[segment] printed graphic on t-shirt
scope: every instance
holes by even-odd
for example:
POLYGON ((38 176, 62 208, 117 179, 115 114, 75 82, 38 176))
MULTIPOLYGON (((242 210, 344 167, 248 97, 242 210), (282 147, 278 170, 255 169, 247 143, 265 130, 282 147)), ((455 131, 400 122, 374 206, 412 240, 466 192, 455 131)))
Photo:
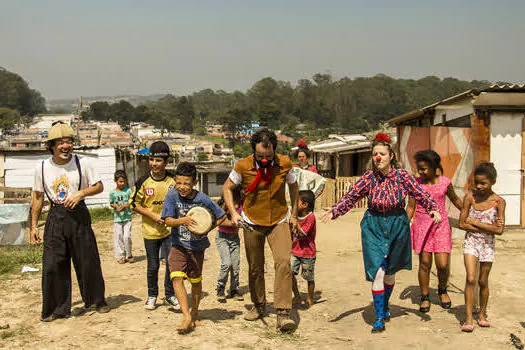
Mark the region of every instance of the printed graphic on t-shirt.
POLYGON ((62 175, 62 176, 56 179, 53 184, 53 190, 55 197, 56 202, 61 203, 63 203, 66 199, 68 195, 69 191, 69 180, 66 175, 62 175))
POLYGON ((146 188, 145 190, 145 194, 148 196, 153 196, 154 194, 154 188, 146 188))
MULTIPOLYGON (((207 236, 203 235, 196 235, 191 232, 186 225, 180 225, 179 228, 180 239, 183 241, 187 241, 204 239, 207 236)), ((194 204, 189 203, 185 203, 178 201, 176 204, 179 215, 179 217, 184 217, 186 216, 188 211, 193 207, 194 207, 194 204)))

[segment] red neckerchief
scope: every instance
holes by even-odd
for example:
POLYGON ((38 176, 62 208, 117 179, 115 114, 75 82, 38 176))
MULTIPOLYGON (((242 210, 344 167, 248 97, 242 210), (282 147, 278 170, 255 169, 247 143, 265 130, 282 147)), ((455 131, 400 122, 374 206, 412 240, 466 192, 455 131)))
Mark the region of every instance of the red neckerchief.
MULTIPOLYGON (((263 185, 268 186, 271 180, 272 171, 272 167, 271 165, 265 168, 261 167, 258 168, 256 176, 254 180, 244 191, 245 193, 252 192, 255 190, 261 181, 262 180, 264 180, 265 184, 263 185)), ((265 158, 264 160, 268 161, 265 158)))

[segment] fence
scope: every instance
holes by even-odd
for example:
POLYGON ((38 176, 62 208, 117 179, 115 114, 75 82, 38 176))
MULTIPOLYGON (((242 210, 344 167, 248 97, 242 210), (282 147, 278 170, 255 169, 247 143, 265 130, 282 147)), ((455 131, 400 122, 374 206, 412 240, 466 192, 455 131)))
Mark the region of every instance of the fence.
MULTIPOLYGON (((334 205, 343 195, 347 193, 352 186, 358 181, 360 177, 339 177, 335 179, 326 179, 325 187, 322 194, 317 198, 316 202, 316 206, 317 210, 334 205)), ((367 208, 367 198, 365 197, 356 204, 355 208, 367 208)))
MULTIPOLYGON (((336 196, 337 200, 340 198, 349 191, 352 186, 361 178, 356 176, 354 177, 338 177, 336 180, 336 196)), ((355 208, 366 208, 367 206, 367 197, 365 197, 358 201, 358 202, 355 206, 355 208)))
POLYGON ((16 204, 25 203, 31 203, 31 188, 20 188, 8 187, 0 186, 0 204, 9 204, 18 203, 16 204))

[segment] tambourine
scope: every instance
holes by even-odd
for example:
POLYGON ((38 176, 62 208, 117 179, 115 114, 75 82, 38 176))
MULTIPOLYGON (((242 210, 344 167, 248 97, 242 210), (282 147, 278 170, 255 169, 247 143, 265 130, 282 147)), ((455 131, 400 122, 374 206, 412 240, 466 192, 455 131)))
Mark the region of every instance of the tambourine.
POLYGON ((188 210, 186 216, 190 216, 196 221, 196 225, 187 226, 189 231, 197 235, 202 235, 208 233, 212 228, 215 222, 215 215, 208 209, 204 207, 199 206, 195 206, 188 210))

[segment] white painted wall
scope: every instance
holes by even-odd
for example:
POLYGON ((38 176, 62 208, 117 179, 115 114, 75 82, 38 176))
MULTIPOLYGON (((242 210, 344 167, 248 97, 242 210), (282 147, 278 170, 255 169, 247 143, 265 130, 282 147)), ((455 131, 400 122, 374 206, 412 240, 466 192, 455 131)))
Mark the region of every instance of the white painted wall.
POLYGON ((521 216, 521 162, 523 113, 508 113, 496 112, 491 115, 490 130, 491 135, 490 144, 490 159, 494 164, 498 174, 497 182, 493 188, 494 192, 498 194, 504 198, 506 202, 506 216, 505 220, 507 225, 519 225, 521 216))
MULTIPOLYGON (((34 179, 34 171, 38 163, 51 156, 50 155, 34 154, 23 152, 11 152, 6 155, 4 164, 5 170, 5 186, 10 187, 32 187, 34 179)), ((97 195, 86 199, 86 204, 91 207, 109 206, 109 193, 111 189, 115 187, 113 178, 115 170, 115 152, 113 148, 102 148, 76 153, 81 157, 85 157, 90 159, 92 164, 97 170, 101 176, 104 187, 104 191, 97 195)))

